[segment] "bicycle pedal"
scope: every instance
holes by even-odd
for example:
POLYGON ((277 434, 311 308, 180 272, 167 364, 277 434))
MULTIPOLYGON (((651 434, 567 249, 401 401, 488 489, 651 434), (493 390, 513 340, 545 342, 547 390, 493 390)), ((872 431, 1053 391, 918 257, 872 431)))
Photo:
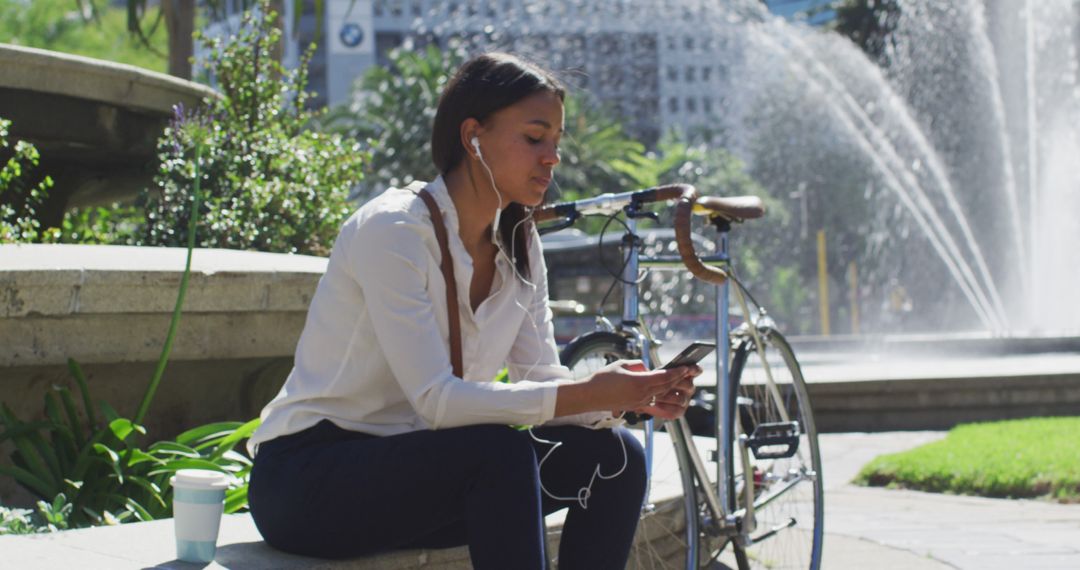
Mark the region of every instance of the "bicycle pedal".
POLYGON ((776 459, 792 457, 797 451, 801 432, 798 422, 783 422, 759 424, 747 440, 747 445, 753 453, 756 459, 776 459))

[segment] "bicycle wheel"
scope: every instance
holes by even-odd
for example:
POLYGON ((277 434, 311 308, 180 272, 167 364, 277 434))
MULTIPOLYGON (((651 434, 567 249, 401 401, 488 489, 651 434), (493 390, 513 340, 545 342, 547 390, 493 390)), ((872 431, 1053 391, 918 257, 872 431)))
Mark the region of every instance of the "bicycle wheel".
POLYGON ((739 569, 767 569, 817 570, 821 564, 823 531, 823 493, 820 452, 805 381, 790 346, 780 333, 767 327, 757 329, 763 346, 760 352, 752 336, 744 336, 735 349, 731 367, 731 377, 737 386, 734 425, 729 426, 728 433, 745 434, 748 451, 741 454, 738 439, 733 447, 736 457, 728 462, 737 510, 745 507, 746 485, 753 484, 756 527, 746 545, 734 544, 734 554, 739 569), (776 390, 769 386, 768 378, 770 374, 776 390))
MULTIPOLYGON (((641 570, 699 568, 695 565, 686 565, 687 534, 698 535, 696 520, 688 519, 683 504, 685 480, 680 466, 687 463, 685 453, 671 443, 667 433, 656 432, 654 436, 650 477, 650 501, 644 506, 627 567, 641 570)), ((628 352, 626 339, 619 334, 603 331, 594 331, 576 338, 565 347, 561 355, 562 362, 570 368, 576 378, 583 378, 616 360, 639 357, 628 352)), ((635 430, 635 434, 642 434, 641 430, 635 430)))

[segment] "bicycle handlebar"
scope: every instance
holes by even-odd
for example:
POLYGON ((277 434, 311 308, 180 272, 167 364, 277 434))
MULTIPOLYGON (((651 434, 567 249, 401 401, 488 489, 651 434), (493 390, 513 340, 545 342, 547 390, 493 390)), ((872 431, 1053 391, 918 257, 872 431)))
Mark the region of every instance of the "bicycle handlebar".
POLYGON ((764 215, 764 207, 759 197, 749 196, 732 198, 698 197, 696 189, 689 184, 669 184, 643 190, 614 194, 608 194, 581 200, 544 206, 533 211, 534 222, 548 221, 562 218, 571 223, 580 215, 599 214, 610 214, 632 206, 659 201, 676 200, 674 224, 678 252, 687 269, 696 277, 706 282, 719 285, 727 280, 728 274, 722 269, 704 264, 696 253, 691 238, 691 215, 696 212, 736 220, 756 218, 764 215))
POLYGON ((697 255, 691 237, 691 217, 697 198, 696 191, 692 186, 688 186, 689 190, 684 192, 678 199, 675 209, 674 225, 677 248, 681 258, 689 271, 696 277, 703 281, 717 285, 723 284, 728 278, 728 274, 722 269, 704 264, 697 255))

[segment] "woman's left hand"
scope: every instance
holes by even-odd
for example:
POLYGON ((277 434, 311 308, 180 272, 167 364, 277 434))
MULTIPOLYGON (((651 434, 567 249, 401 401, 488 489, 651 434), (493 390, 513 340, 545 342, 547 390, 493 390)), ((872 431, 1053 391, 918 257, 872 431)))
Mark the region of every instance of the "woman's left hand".
POLYGON ((648 414, 658 418, 669 420, 677 419, 685 414, 695 392, 695 387, 693 383, 693 378, 702 374, 702 369, 696 365, 688 366, 690 370, 689 374, 671 389, 657 397, 649 404, 633 410, 640 414, 648 414))

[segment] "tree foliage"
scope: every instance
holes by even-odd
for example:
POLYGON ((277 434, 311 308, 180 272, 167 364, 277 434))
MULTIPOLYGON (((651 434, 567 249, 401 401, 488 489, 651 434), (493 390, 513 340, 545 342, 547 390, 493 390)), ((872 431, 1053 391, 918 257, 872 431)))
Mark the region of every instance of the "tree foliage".
POLYGON ((435 45, 419 50, 395 49, 389 53, 390 66, 372 66, 358 82, 349 103, 329 111, 321 122, 321 128, 350 138, 361 143, 371 156, 365 169, 365 178, 357 193, 357 198, 366 199, 391 186, 401 187, 415 180, 431 180, 437 173, 431 159, 430 136, 438 101, 444 86, 453 72, 464 60, 463 54, 455 50, 439 50, 435 45))
POLYGON ((850 39, 872 58, 880 62, 886 61, 891 45, 890 35, 897 25, 901 11, 900 0, 844 0, 835 6, 836 17, 831 25, 832 29, 850 39))
POLYGON ((0 42, 63 52, 138 66, 155 71, 164 72, 166 67, 164 34, 158 34, 149 40, 153 49, 149 49, 127 33, 126 11, 106 2, 80 3, 75 0, 0 0, 0 42))

